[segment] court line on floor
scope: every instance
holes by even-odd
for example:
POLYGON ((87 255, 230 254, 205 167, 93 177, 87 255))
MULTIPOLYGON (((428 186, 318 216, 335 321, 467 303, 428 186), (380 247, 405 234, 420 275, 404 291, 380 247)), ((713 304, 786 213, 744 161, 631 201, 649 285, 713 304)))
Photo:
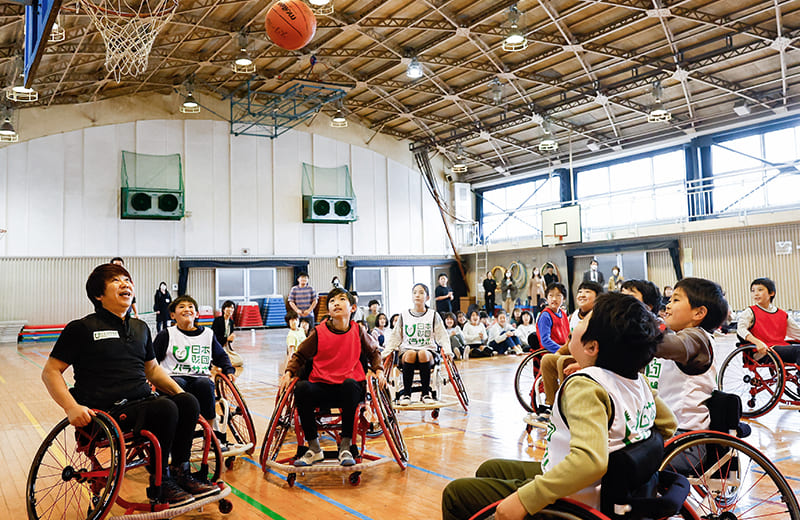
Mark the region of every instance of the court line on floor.
POLYGON ((31 423, 36 431, 41 437, 43 440, 47 434, 40 424, 33 415, 23 402, 19 401, 18 405, 31 423))
POLYGON ((6 384, 6 383, 5 379, 1 376, 0 377, 0 383, 5 384, 6 384))
POLYGON ((17 354, 25 360, 41 369, 45 368, 44 367, 38 363, 34 361, 27 356, 21 352, 18 351, 17 354))
MULTIPOLYGON (((301 489, 318 498, 319 498, 328 503, 363 520, 373 520, 373 519, 356 510, 305 485, 295 481, 294 487, 301 489)), ((283 480, 286 481, 287 477, 277 472, 272 469, 268 469, 267 472, 274 475, 283 480)), ((262 470, 261 464, 247 457, 242 457, 244 460, 262 470)))
POLYGON ((252 507, 265 514, 269 517, 275 520, 286 520, 285 518, 269 508, 254 498, 233 486, 229 482, 225 482, 226 485, 231 488, 233 494, 252 507))

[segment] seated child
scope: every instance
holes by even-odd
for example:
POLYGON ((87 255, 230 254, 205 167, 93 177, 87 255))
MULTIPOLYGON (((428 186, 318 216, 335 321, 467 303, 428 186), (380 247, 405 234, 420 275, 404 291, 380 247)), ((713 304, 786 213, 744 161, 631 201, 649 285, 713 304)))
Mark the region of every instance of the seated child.
POLYGON ((496 321, 487 331, 489 340, 488 347, 499 354, 520 354, 522 351, 519 338, 515 335, 513 327, 509 324, 507 314, 501 309, 496 316, 496 321))
POLYGON ((444 321, 445 327, 450 338, 451 348, 453 352, 455 359, 461 359, 461 357, 464 352, 466 345, 464 337, 460 327, 457 323, 457 317, 451 312, 444 314, 444 321))
POLYGON ((342 435, 338 451, 339 464, 350 467, 356 463, 351 450, 355 415, 358 405, 364 398, 366 374, 360 358, 365 357, 381 383, 384 384, 382 368, 376 342, 364 328, 350 320, 357 301, 344 288, 334 288, 328 294, 327 306, 329 313, 328 318, 314 328, 290 359, 279 382, 281 393, 288 386, 292 378, 301 373, 307 362, 313 361, 308 379, 298 381, 294 388, 295 403, 303 432, 309 449, 293 463, 296 467, 309 466, 324 459, 324 454, 319 442, 315 412, 317 408, 340 408, 342 416, 342 435))
POLYGON ((376 340, 381 348, 382 348, 385 342, 385 336, 389 334, 388 320, 387 316, 383 313, 378 313, 378 314, 375 320, 375 326, 370 332, 376 340))
POLYGON ((773 302, 776 294, 776 287, 774 282, 767 278, 758 278, 751 283, 750 288, 752 297, 755 304, 745 309, 738 317, 737 334, 743 340, 754 344, 760 354, 766 354, 768 349, 772 349, 784 362, 796 364, 800 362, 800 347, 789 345, 786 339, 794 341, 800 341, 800 326, 784 311, 776 307, 773 302))
POLYGON ((551 353, 555 353, 562 347, 566 345, 569 337, 569 322, 566 313, 561 307, 566 296, 566 289, 562 283, 554 282, 547 286, 546 291, 547 306, 542 311, 537 322, 537 332, 539 339, 540 345, 551 353))
POLYGON ((704 403, 716 388, 717 373, 714 364, 714 343, 712 331, 718 328, 727 315, 728 305, 720 285, 708 280, 699 278, 684 278, 675 285, 670 301, 665 310, 665 318, 668 329, 656 351, 656 356, 646 367, 645 374, 650 382, 676 415, 680 431, 707 429, 710 424, 709 410, 704 403))
POLYGON ((510 325, 515 328, 521 323, 521 317, 522 311, 519 307, 515 307, 512 312, 508 320, 510 325))
POLYGON ((296 351, 299 346, 306 338, 306 333, 304 329, 300 327, 300 319, 296 312, 289 310, 285 316, 285 320, 290 330, 288 331, 286 340, 287 346, 287 360, 296 351))
POLYGON ((465 357, 491 357, 494 351, 488 348, 486 344, 487 338, 486 328, 480 320, 480 313, 474 310, 469 316, 469 321, 463 326, 462 331, 465 341, 467 345, 465 357))
POLYGON ((464 326, 468 321, 467 315, 462 311, 459 310, 456 314, 457 322, 458 326, 461 327, 462 331, 464 326))
POLYGON ((402 313, 398 323, 385 343, 385 347, 381 355, 385 358, 395 350, 400 351, 400 364, 403 376, 403 389, 397 396, 399 405, 411 405, 411 390, 415 371, 419 371, 421 387, 421 401, 425 404, 432 404, 436 402, 431 392, 431 370, 435 364, 434 353, 438 344, 445 355, 452 357, 450 339, 442 319, 436 311, 426 305, 429 298, 429 289, 425 284, 417 283, 412 287, 412 299, 414 307, 402 313))
POLYGON ((212 427, 220 440, 222 451, 228 451, 230 447, 225 434, 220 432, 215 411, 215 387, 210 370, 212 364, 217 367, 233 381, 235 377, 235 369, 232 365, 228 355, 215 337, 212 330, 195 324, 199 313, 197 303, 191 296, 184 294, 174 299, 169 306, 170 317, 176 324, 159 332, 153 342, 156 359, 159 363, 179 386, 196 397, 200 405, 200 413, 212 427))
POLYGON ((555 402, 552 424, 547 433, 547 447, 541 462, 494 459, 483 463, 476 472, 476 477, 458 479, 448 484, 443 493, 442 508, 444 520, 464 519, 497 500, 502 500, 497 509, 497 518, 522 519, 539 511, 559 498, 571 497, 599 510, 599 483, 607 468, 609 453, 650 437, 653 427, 666 438, 675 432, 675 418, 666 405, 653 391, 640 371, 651 359, 661 335, 653 315, 639 302, 630 296, 612 293, 599 296, 592 312, 576 326, 569 343, 569 349, 582 368, 562 384, 555 402))
MULTIPOLYGON (((575 358, 569 354, 569 346, 565 345, 553 353, 546 354, 541 358, 540 369, 545 395, 545 405, 543 409, 537 410, 538 414, 533 425, 539 427, 547 427, 550 420, 550 413, 559 384, 568 376, 580 368, 577 364, 575 358)), ((570 330, 574 330, 578 323, 588 315, 593 309, 597 296, 603 293, 603 286, 596 282, 586 281, 579 285, 576 300, 578 307, 569 320, 570 330)))
POLYGON ((662 323, 662 331, 665 327, 663 325, 663 316, 661 316, 661 298, 658 287, 652 282, 647 280, 633 279, 624 281, 621 285, 621 293, 628 294, 633 296, 644 303, 651 311, 659 317, 659 322, 662 323))
POLYGON ((371 299, 368 304, 369 313, 365 317, 368 327, 370 331, 375 327, 378 314, 380 310, 380 304, 379 300, 371 299))
POLYGON ((538 345, 538 339, 536 339, 536 328, 532 314, 528 311, 523 311, 521 315, 521 323, 516 327, 515 332, 516 335, 519 339, 522 350, 528 352, 532 349, 531 345, 531 341, 538 345))

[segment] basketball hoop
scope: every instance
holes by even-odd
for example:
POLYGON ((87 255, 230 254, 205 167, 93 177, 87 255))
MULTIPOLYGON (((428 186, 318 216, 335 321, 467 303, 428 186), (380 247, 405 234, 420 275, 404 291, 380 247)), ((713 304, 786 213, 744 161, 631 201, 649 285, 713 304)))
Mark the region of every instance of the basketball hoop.
POLYGON ((170 21, 178 6, 178 0, 79 0, 103 38, 106 49, 105 68, 113 74, 116 81, 120 82, 122 75, 137 75, 147 71, 148 59, 154 40, 164 25, 170 21))

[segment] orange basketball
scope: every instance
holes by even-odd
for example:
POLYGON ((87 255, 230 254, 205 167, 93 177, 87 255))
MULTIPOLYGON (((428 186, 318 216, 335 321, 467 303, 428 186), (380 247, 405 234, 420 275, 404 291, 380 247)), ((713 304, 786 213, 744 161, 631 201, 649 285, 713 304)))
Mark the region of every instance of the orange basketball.
POLYGON ((287 50, 296 50, 305 46, 313 38, 316 28, 316 19, 310 8, 301 0, 281 0, 273 5, 267 13, 265 23, 267 35, 273 43, 287 50))

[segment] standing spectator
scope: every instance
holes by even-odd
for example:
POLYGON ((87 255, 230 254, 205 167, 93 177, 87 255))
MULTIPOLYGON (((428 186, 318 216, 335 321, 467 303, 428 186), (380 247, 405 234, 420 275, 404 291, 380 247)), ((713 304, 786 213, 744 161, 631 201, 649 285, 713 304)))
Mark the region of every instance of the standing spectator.
POLYGON ((503 297, 503 308, 507 314, 511 314, 515 305, 516 293, 517 289, 512 279, 512 274, 510 270, 507 270, 501 283, 501 289, 503 297))
POLYGON ((661 305, 664 309, 669 302, 672 296, 673 292, 673 287, 668 285, 664 286, 661 301, 661 305))
MULTIPOLYGON (((133 313, 133 317, 137 319, 139 318, 138 312, 136 304, 136 300, 135 295, 132 300, 131 306, 129 312, 132 311, 133 313)), ((109 263, 123 267, 124 267, 124 260, 120 257, 113 257, 109 263)))
POLYGON ((291 309, 295 311, 300 318, 307 317, 315 324, 314 310, 317 304, 317 295, 314 289, 309 284, 309 277, 307 272, 301 272, 297 278, 298 285, 291 288, 288 298, 288 303, 291 309))
POLYGON ((376 320, 379 314, 380 308, 380 302, 374 299, 369 301, 368 307, 370 312, 365 318, 370 332, 376 325, 376 320))
POLYGON ((543 276, 545 285, 545 299, 546 297, 546 288, 550 286, 553 283, 560 283, 560 277, 558 273, 556 267, 556 272, 554 272, 554 264, 548 262, 544 266, 544 270, 545 272, 543 276))
POLYGON ((604 275, 600 272, 598 268, 599 264, 596 258, 592 258, 590 265, 590 269, 584 272, 582 282, 590 281, 598 283, 603 286, 605 280, 604 275))
POLYGON ((334 276, 331 281, 332 288, 343 288, 343 285, 342 285, 338 276, 334 276))
POLYGON ((448 312, 452 312, 453 308, 452 302, 454 297, 452 288, 448 284, 448 278, 446 274, 442 273, 438 276, 438 285, 435 290, 436 311, 442 316, 448 312))
POLYGON ((483 286, 485 293, 485 309, 488 314, 494 315, 495 305, 495 295, 497 287, 497 284, 493 277, 492 271, 487 271, 485 280, 483 282, 483 286))
POLYGON ((532 275, 529 283, 528 296, 531 308, 534 309, 534 318, 537 312, 538 314, 538 309, 545 301, 545 284, 544 280, 540 275, 539 268, 533 267, 532 275))
POLYGON ((608 284, 608 292, 619 292, 621 288, 621 284, 624 280, 624 279, 620 272, 620 268, 615 265, 612 269, 612 274, 610 278, 608 284))
POLYGON ((157 332, 159 332, 167 327, 170 317, 169 306, 172 300, 170 293, 167 290, 167 286, 166 282, 162 281, 159 286, 159 288, 156 292, 154 298, 154 304, 153 309, 156 314, 157 332))

